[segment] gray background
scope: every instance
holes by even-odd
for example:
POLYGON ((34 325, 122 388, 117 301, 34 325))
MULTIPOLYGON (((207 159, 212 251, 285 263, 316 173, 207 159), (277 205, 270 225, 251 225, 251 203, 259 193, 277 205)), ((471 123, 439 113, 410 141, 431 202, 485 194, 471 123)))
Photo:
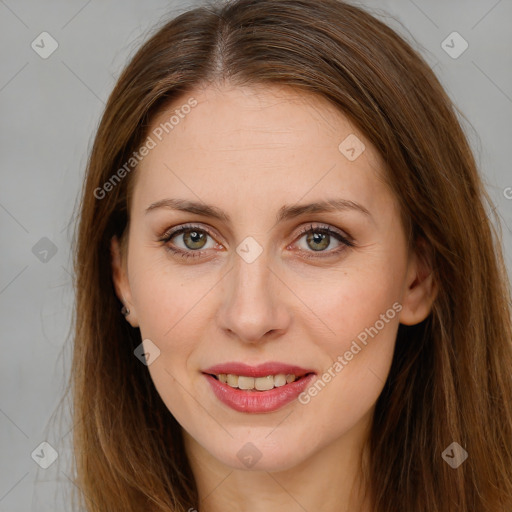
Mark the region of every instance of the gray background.
MULTIPOLYGON (((0 78, 1 146, 0 233, 2 248, 0 271, 1 350, 0 367, 0 512, 68 511, 70 446, 72 426, 67 415, 54 414, 68 377, 71 348, 69 333, 73 300, 71 282, 70 247, 74 207, 81 184, 88 153, 105 102, 123 66, 145 38, 152 26, 201 2, 129 1, 30 1, 0 0, 0 78), (45 470, 36 465, 30 454, 45 440, 60 454, 56 462, 45 470), (58 42, 57 51, 43 60, 30 45, 45 30, 58 42)), ((382 12, 379 16, 408 39, 426 58, 465 117, 462 123, 469 137, 489 191, 503 222, 503 235, 508 269, 512 269, 512 178, 510 167, 512 130, 512 0, 438 0, 427 2, 404 0, 366 0, 359 4, 382 12), (470 44, 467 50, 455 60, 440 45, 455 30, 470 44)))

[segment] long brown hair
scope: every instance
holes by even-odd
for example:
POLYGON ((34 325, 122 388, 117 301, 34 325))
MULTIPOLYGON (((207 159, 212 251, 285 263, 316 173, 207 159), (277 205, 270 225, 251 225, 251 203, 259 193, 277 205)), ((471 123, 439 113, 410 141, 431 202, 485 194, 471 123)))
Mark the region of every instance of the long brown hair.
POLYGON ((115 294, 111 276, 110 241, 113 236, 124 237, 129 217, 129 190, 137 167, 102 193, 97 192, 125 164, 144 141, 151 121, 170 102, 190 93, 196 86, 226 80, 235 85, 268 84, 286 85, 324 97, 354 122, 381 154, 386 164, 386 180, 398 199, 411 248, 431 253, 432 271, 439 290, 430 315, 417 326, 400 325, 391 370, 377 404, 368 445, 370 456, 364 472, 374 511, 493 512, 512 509, 512 339, 510 286, 501 251, 499 223, 494 227, 487 208, 492 206, 452 103, 428 65, 414 49, 387 26, 362 9, 336 0, 238 0, 193 9, 164 24, 138 51, 119 78, 105 108, 88 164, 75 243, 76 305, 72 378, 74 413, 74 445, 79 499, 91 512, 156 510, 183 512, 198 505, 197 489, 182 444, 180 427, 159 396, 146 368, 132 353, 141 342, 140 330, 131 328, 120 313, 121 304, 115 294), (440 455, 454 441, 468 452, 469 458, 455 470, 440 455))

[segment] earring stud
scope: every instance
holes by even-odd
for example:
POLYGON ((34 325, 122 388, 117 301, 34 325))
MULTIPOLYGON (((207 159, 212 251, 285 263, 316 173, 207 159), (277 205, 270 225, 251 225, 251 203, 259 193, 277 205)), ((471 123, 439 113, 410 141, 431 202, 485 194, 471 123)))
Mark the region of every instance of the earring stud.
POLYGON ((130 314, 130 310, 123 305, 122 310, 121 308, 121 312, 125 317, 128 316, 130 314))

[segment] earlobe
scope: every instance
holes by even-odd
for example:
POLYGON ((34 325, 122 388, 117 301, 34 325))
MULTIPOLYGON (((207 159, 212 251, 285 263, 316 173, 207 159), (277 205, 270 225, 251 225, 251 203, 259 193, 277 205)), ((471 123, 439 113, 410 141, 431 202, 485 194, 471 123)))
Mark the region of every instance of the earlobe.
POLYGON ((400 323, 407 325, 415 325, 421 322, 427 318, 431 311, 433 303, 438 293, 438 287, 435 279, 430 256, 427 252, 423 252, 426 244, 420 242, 418 248, 422 254, 415 253, 410 264, 407 279, 407 285, 402 302, 402 308, 399 319, 400 323))
POLYGON ((132 302, 131 292, 126 269, 126 260, 123 256, 121 248, 117 236, 113 236, 111 240, 110 250, 111 254, 111 261, 112 277, 116 295, 123 305, 120 312, 133 327, 138 327, 138 323, 134 306, 132 302))

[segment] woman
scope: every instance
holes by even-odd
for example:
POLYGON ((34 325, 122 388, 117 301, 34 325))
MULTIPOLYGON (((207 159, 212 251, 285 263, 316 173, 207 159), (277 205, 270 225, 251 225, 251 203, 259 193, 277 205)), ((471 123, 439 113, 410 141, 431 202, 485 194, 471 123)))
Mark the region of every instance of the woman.
POLYGON ((484 208, 488 198, 452 104, 427 64, 392 30, 359 8, 334 0, 236 0, 225 5, 191 10, 166 24, 138 51, 123 73, 109 99, 91 153, 83 193, 75 256, 77 309, 73 371, 76 470, 81 502, 91 511, 271 510, 481 512, 512 510, 512 336, 509 286, 499 242, 484 208))

